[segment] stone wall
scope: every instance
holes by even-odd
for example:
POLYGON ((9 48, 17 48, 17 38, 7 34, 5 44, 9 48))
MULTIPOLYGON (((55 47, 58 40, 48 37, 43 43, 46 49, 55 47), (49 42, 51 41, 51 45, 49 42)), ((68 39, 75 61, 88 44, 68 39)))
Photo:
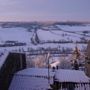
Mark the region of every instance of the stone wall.
POLYGON ((0 90, 8 90, 10 84, 14 74, 18 71, 23 69, 26 68, 26 59, 25 54, 19 53, 9 53, 8 57, 7 57, 5 62, 1 68, 0 71, 0 90))

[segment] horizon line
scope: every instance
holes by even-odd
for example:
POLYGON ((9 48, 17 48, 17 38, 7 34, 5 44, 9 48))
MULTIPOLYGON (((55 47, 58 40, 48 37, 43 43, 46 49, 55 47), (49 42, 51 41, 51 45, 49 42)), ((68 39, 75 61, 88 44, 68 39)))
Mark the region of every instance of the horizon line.
POLYGON ((0 20, 0 24, 2 22, 27 22, 25 23, 34 22, 52 22, 50 23, 55 22, 76 22, 81 23, 79 22, 83 23, 81 22, 90 23, 90 21, 86 21, 76 20, 30 20, 32 21, 24 20, 5 20, 7 21, 3 20, 0 20))

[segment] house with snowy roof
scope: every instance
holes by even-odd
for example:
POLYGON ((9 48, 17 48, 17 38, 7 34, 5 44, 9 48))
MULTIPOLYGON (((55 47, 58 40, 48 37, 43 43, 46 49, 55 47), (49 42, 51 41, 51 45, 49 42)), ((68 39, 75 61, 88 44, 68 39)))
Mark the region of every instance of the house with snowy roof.
POLYGON ((54 79, 54 83, 55 84, 51 85, 54 90, 90 90, 90 78, 86 76, 84 72, 83 71, 75 70, 70 70, 62 69, 58 69, 55 73, 54 79))
POLYGON ((23 70, 22 70, 18 72, 14 75, 13 79, 9 88, 9 90, 48 90, 49 83, 50 84, 53 84, 53 78, 55 71, 54 73, 51 69, 49 70, 50 74, 48 78, 48 69, 42 68, 28 68, 23 70), (50 83, 49 82, 48 80, 50 80, 50 83))
POLYGON ((60 69, 54 71, 54 73, 52 69, 49 69, 49 73, 48 74, 48 69, 46 68, 29 68, 22 70, 18 72, 15 74, 13 79, 9 88, 9 90, 48 90, 49 85, 51 88, 51 90, 90 90, 90 81, 89 83, 90 78, 87 77, 83 71, 73 70, 68 70, 60 69))

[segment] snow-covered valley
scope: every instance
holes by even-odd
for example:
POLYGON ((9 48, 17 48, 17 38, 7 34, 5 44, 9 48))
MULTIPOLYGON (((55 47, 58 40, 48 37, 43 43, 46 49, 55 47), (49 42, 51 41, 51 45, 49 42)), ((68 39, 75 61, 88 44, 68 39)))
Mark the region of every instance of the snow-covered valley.
POLYGON ((67 60, 67 64, 68 63, 68 59, 70 63, 72 59, 75 59, 71 57, 76 47, 77 46, 80 51, 80 52, 82 55, 83 60, 84 60, 83 56, 84 56, 86 48, 87 48, 87 44, 90 38, 90 24, 78 25, 66 25, 54 24, 50 24, 38 25, 40 24, 31 25, 31 24, 26 27, 22 26, 16 27, 18 26, 8 25, 6 24, 7 27, 2 27, 2 24, 0 27, 0 52, 5 51, 16 51, 18 52, 23 51, 28 52, 27 55, 27 64, 29 67, 33 65, 30 64, 31 62, 35 64, 36 63, 41 62, 41 65, 38 66, 44 67, 47 61, 45 61, 46 57, 45 54, 49 53, 52 54, 52 57, 50 61, 51 65, 53 65, 53 62, 55 62, 54 65, 59 64, 60 64, 61 60, 63 61, 64 59, 67 60), (34 55, 34 57, 32 56, 28 56, 30 55, 34 55), (58 59, 56 60, 55 57, 60 59, 58 59), (65 53, 66 55, 66 56, 64 55, 65 53), (55 61, 53 61, 54 59, 55 61), (42 64, 43 62, 43 66, 42 64))
MULTIPOLYGON (((3 48, 10 50, 20 48, 22 48, 26 50, 28 48, 36 49, 40 49, 45 48, 43 49, 52 48, 58 48, 60 50, 65 49, 69 48, 67 49, 71 49, 73 50, 76 45, 76 43, 79 48, 79 49, 83 51, 86 48, 88 40, 90 39, 90 26, 89 24, 81 25, 71 25, 73 26, 68 25, 64 25, 54 24, 56 25, 51 24, 49 25, 43 25, 39 27, 33 26, 33 28, 32 28, 28 26, 28 28, 26 27, 2 27, 1 25, 0 30, 0 47, 1 45, 0 49, 5 49, 3 48), (21 43, 21 45, 15 45, 15 42, 21 43), (23 46, 22 43, 25 43, 23 46), (3 46, 4 45, 6 46, 3 46)), ((38 24, 36 25, 38 26, 38 24)))
MULTIPOLYGON (((54 75, 56 79, 57 80, 63 82, 63 81, 70 82, 68 81, 78 82, 81 83, 81 79, 84 83, 86 79, 88 83, 88 78, 89 77, 85 78, 86 76, 84 72, 82 71, 85 71, 85 66, 86 50, 88 42, 90 39, 90 26, 89 24, 81 25, 66 25, 52 24, 38 25, 40 24, 30 25, 25 24, 26 26, 22 26, 22 23, 20 27, 13 25, 7 25, 6 23, 6 26, 0 26, 0 66, 1 68, 4 64, 6 59, 6 57, 9 53, 22 54, 24 53, 25 57, 26 69, 23 70, 25 71, 20 70, 21 74, 19 73, 15 74, 15 75, 10 86, 9 90, 13 90, 17 88, 21 89, 21 90, 25 88, 25 90, 29 88, 29 89, 36 90, 46 90, 47 86, 48 88, 49 76, 50 73, 50 85, 54 85, 54 75), (56 74, 56 71, 60 71, 58 72, 56 74), (74 77, 74 73, 76 73, 75 75, 74 77), (80 77, 82 76, 83 78, 80 77), (62 81, 61 79, 62 76, 62 81), (77 77, 76 75, 77 73, 77 77)), ((84 90, 84 86, 78 87, 76 85, 75 90, 78 90, 82 88, 82 90, 84 90)), ((22 59, 20 54, 20 67, 22 66, 21 61, 22 59)), ((87 85, 88 86, 86 90, 89 90, 89 86, 87 85)), ((17 68, 16 63, 12 65, 15 65, 17 68)), ((11 63, 10 61, 10 65, 11 67, 11 63)), ((9 59, 12 60, 14 59, 9 59)))

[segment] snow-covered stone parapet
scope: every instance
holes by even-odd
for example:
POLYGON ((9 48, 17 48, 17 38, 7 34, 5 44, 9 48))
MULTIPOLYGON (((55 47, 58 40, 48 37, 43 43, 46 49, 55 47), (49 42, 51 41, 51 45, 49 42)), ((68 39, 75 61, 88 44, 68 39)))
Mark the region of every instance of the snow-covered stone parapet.
POLYGON ((6 60, 6 59, 9 54, 10 53, 6 51, 4 52, 0 52, 0 70, 1 68, 6 60))

